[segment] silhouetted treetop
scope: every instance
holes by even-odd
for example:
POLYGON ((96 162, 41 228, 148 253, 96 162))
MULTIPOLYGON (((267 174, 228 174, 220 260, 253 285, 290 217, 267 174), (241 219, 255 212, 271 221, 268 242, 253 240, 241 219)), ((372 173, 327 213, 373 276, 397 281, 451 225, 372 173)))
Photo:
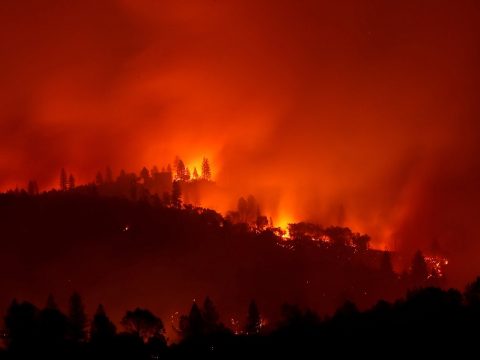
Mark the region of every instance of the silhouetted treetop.
POLYGON ((70 297, 69 306, 69 311, 68 316, 70 331, 70 338, 75 341, 82 342, 86 340, 87 316, 85 312, 85 308, 81 296, 76 292, 70 297))
POLYGON ((202 179, 209 181, 211 180, 212 176, 210 165, 208 159, 204 157, 202 163, 202 179))
POLYGON ((247 321, 246 319, 245 330, 246 334, 250 335, 257 334, 260 332, 261 326, 261 318, 259 310, 255 301, 252 300, 249 305, 248 310, 247 321))
POLYGON ((97 309, 95 313, 91 324, 91 328, 90 332, 91 340, 95 342, 103 342, 108 341, 114 337, 116 333, 116 327, 113 323, 108 317, 105 311, 104 306, 100 304, 97 309))
POLYGON ((128 311, 122 319, 121 323, 125 328, 129 332, 138 336, 143 339, 144 342, 147 342, 150 338, 155 337, 162 337, 165 330, 163 323, 160 319, 147 309, 136 308, 132 311, 128 311))

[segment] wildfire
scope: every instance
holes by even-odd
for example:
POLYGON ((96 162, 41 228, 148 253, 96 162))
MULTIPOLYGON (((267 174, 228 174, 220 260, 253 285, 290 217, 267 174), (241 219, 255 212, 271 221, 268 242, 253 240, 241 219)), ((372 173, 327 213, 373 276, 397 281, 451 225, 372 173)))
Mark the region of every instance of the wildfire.
POLYGON ((282 215, 278 217, 278 218, 275 222, 277 233, 281 238, 285 240, 289 240, 290 239, 290 235, 288 225, 294 223, 294 222, 291 217, 284 215, 282 215))
POLYGON ((444 277, 444 273, 445 265, 446 267, 449 263, 448 259, 444 257, 440 256, 430 255, 431 256, 426 256, 424 257, 425 261, 426 262, 430 272, 429 278, 433 276, 439 277, 440 278, 444 277))

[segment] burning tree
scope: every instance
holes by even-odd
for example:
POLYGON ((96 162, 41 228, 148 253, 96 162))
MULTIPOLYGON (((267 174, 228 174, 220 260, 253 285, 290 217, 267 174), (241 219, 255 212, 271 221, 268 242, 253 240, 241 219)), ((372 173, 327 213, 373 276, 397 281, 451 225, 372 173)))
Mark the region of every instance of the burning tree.
POLYGON ((208 159, 205 157, 204 156, 202 163, 202 179, 209 181, 211 180, 211 175, 212 177, 210 165, 208 159))

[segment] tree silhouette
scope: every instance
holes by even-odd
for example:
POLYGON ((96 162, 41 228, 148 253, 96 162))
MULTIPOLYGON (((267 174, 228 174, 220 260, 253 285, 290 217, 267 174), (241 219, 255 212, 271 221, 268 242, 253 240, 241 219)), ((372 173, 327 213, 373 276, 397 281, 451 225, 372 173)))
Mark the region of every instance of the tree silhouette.
POLYGON ((68 187, 68 181, 66 172, 64 168, 62 168, 60 174, 60 190, 62 191, 66 191, 68 187))
POLYGON ((145 167, 143 167, 140 173, 140 177, 143 181, 144 184, 146 184, 150 178, 150 174, 149 170, 145 167))
POLYGON ((391 256, 390 252, 386 251, 385 251, 382 256, 380 267, 380 273, 383 275, 388 275, 386 276, 394 275, 394 272, 391 260, 391 256))
POLYGON ((58 310, 58 307, 52 294, 49 294, 47 298, 47 300, 45 308, 47 309, 58 310))
POLYGON ((19 303, 14 299, 7 310, 4 320, 5 328, 7 335, 7 344, 9 349, 13 351, 19 351, 23 352, 29 349, 38 335, 37 323, 36 322, 38 313, 38 309, 33 304, 26 302, 19 303))
POLYGON ((27 190, 29 195, 30 195, 34 196, 39 194, 39 190, 37 182, 33 180, 30 180, 28 183, 28 188, 27 190))
POLYGON ((181 198, 181 189, 179 181, 174 181, 172 184, 172 191, 171 198, 170 200, 173 207, 177 208, 181 208, 182 201, 181 198))
POLYGON ((68 190, 71 190, 75 188, 75 179, 73 175, 74 174, 70 174, 70 175, 68 179, 68 190))
POLYGON ((104 342, 110 340, 114 337, 116 333, 116 329, 115 325, 111 321, 106 314, 104 307, 100 304, 97 309, 92 321, 90 333, 92 341, 97 342, 104 342))
POLYGON ((411 269, 411 273, 412 281, 413 279, 415 285, 419 285, 424 283, 427 280, 428 276, 428 269, 427 264, 423 255, 420 251, 417 251, 414 256, 412 262, 411 269))
POLYGON ((102 174, 99 170, 96 175, 95 182, 95 183, 97 186, 101 186, 104 182, 102 174))
POLYGON ((156 317, 153 313, 146 309, 137 308, 132 311, 128 311, 122 319, 121 323, 125 328, 129 332, 142 338, 144 342, 147 342, 150 338, 155 337, 163 337, 164 327, 163 323, 160 318, 156 317))
POLYGON ((190 171, 188 167, 186 167, 185 170, 184 180, 187 181, 189 181, 191 179, 191 175, 190 171))
POLYGON ((249 305, 247 319, 245 327, 245 331, 248 335, 257 334, 260 332, 261 326, 261 317, 256 302, 252 300, 249 305))
POLYGON ((370 236, 366 234, 362 234, 356 233, 352 235, 352 242, 358 251, 365 252, 368 248, 370 240, 370 236))
POLYGON ((69 312, 68 316, 70 332, 70 338, 77 342, 82 342, 86 340, 86 336, 87 318, 81 296, 76 292, 70 297, 69 306, 69 312))
POLYGON ((184 162, 180 159, 178 159, 178 161, 176 163, 176 180, 185 180, 186 169, 185 166, 184 162))
POLYGON ((251 224, 255 222, 259 214, 257 201, 253 195, 249 195, 247 199, 246 220, 247 223, 251 224))
POLYGON ((247 220, 247 208, 248 210, 247 202, 243 197, 239 197, 241 198, 238 200, 237 208, 239 216, 240 221, 242 222, 246 222, 247 220))
POLYGON ((465 297, 466 303, 470 305, 471 306, 480 307, 480 277, 477 277, 475 281, 471 283, 469 283, 466 287, 465 293, 465 297))
POLYGON ((204 335, 205 329, 205 322, 202 313, 199 308, 195 301, 192 305, 190 312, 188 316, 182 316, 180 320, 180 328, 183 338, 196 338, 204 335))
POLYGON ((211 333, 215 332, 218 328, 219 324, 219 315, 212 300, 207 296, 204 302, 202 312, 203 317, 205 325, 205 329, 207 333, 211 333))
POLYGON ((112 183, 113 181, 113 174, 111 169, 108 165, 106 168, 105 177, 105 182, 108 183, 112 183))
POLYGON ((198 180, 199 176, 198 172, 196 167, 195 166, 193 172, 192 176, 193 180, 198 180))
POLYGON ((68 322, 67 318, 58 308, 51 293, 47 300, 46 306, 39 314, 39 332, 42 343, 46 348, 50 348, 58 346, 66 339, 68 328, 68 322))
POLYGON ((202 163, 202 179, 209 181, 211 180, 211 175, 212 177, 210 165, 208 159, 205 157, 204 156, 202 163))

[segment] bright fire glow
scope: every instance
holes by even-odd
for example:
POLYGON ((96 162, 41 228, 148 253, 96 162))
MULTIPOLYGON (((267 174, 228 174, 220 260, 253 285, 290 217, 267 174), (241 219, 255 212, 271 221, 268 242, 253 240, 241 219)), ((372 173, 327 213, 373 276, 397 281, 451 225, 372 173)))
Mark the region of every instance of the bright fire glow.
POLYGON ((431 274, 430 273, 429 277, 435 276, 440 278, 444 277, 445 273, 445 268, 449 263, 448 259, 444 257, 440 256, 431 255, 429 256, 425 256, 424 258, 427 265, 431 274))

